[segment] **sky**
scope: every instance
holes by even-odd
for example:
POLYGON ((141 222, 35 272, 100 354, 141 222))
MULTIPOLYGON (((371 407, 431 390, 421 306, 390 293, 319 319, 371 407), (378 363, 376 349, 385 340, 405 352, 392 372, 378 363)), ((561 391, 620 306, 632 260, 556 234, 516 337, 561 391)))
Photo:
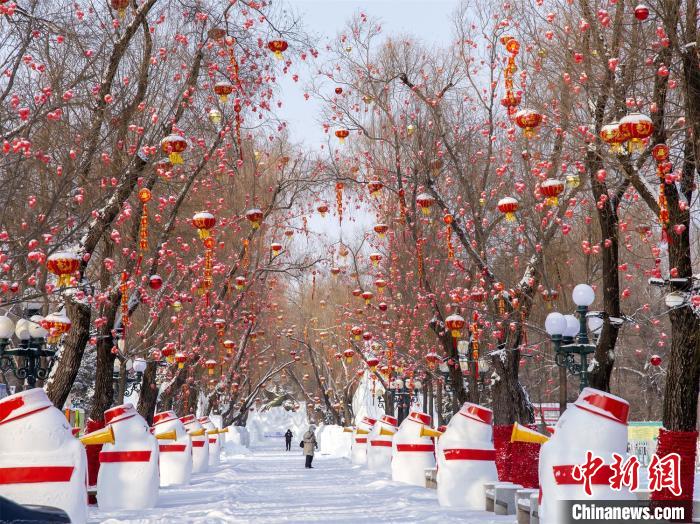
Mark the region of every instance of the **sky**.
MULTIPOLYGON (((409 34, 429 45, 449 44, 452 34, 451 15, 459 4, 459 0, 285 0, 287 6, 300 15, 308 32, 319 35, 321 39, 316 46, 320 53, 319 60, 323 62, 323 50, 328 40, 333 38, 344 29, 346 22, 356 13, 361 11, 371 18, 380 20, 384 35, 409 34)), ((305 100, 303 96, 312 71, 308 66, 300 65, 291 72, 299 74, 299 81, 295 83, 291 78, 291 74, 281 77, 279 82, 284 104, 277 112, 278 116, 288 122, 291 141, 303 144, 315 150, 327 141, 319 121, 320 105, 312 99, 305 100)))

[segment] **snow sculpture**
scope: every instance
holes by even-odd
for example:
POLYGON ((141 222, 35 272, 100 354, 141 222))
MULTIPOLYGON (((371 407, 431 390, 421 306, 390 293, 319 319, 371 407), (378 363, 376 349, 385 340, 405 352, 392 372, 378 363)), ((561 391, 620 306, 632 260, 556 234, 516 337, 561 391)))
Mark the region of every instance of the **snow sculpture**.
POLYGON ((208 439, 209 453, 208 465, 211 467, 219 465, 220 463, 221 441, 223 432, 219 433, 217 426, 212 422, 208 416, 198 418, 200 423, 205 429, 205 433, 208 439))
POLYGON ((105 423, 114 431, 114 443, 105 443, 99 456, 100 466, 97 482, 97 502, 101 510, 129 510, 153 508, 157 502, 159 486, 159 460, 158 441, 150 432, 148 424, 134 408, 132 404, 128 403, 110 409, 105 412, 105 423))
POLYGON ((152 432, 160 442, 159 445, 160 487, 168 486, 190 484, 192 469, 192 442, 183 423, 178 418, 174 411, 166 411, 154 415, 152 432))
POLYGON ((602 391, 586 387, 580 394, 575 403, 561 416, 556 425, 554 435, 541 448, 539 463, 539 476, 541 488, 540 519, 541 524, 556 524, 564 520, 558 500, 633 500, 636 496, 624 486, 618 491, 614 491, 608 483, 613 471, 608 467, 612 461, 611 454, 614 452, 625 458, 627 446, 627 424, 629 405, 624 399, 602 391), (574 471, 575 467, 586 464, 589 450, 594 457, 600 457, 605 463, 591 478, 591 496, 585 494, 583 478, 574 471))
POLYGON ((85 450, 79 440, 75 439, 63 413, 54 407, 42 388, 34 388, 0 399, 0 495, 18 503, 52 506, 65 510, 73 523, 84 523, 87 519, 87 466, 85 450))
POLYGON ((202 473, 208 471, 209 461, 209 451, 208 436, 205 434, 206 430, 196 418, 194 414, 179 418, 184 425, 190 436, 192 441, 192 447, 193 473, 202 473))
POLYGON ((412 411, 406 419, 402 422, 393 438, 392 447, 392 459, 391 468, 393 480, 420 486, 425 486, 425 469, 434 468, 436 464, 434 452, 434 444, 431 436, 438 433, 430 429, 431 417, 423 412, 412 411))
POLYGON ((367 465, 370 470, 391 474, 392 446, 393 437, 397 430, 398 422, 395 417, 387 415, 383 415, 379 421, 374 425, 368 436, 367 461, 367 465))
POLYGON ((367 463, 367 437, 377 420, 364 415, 353 432, 353 437, 351 451, 351 462, 354 464, 362 465, 367 463))
POLYGON ((491 410, 466 401, 459 412, 453 416, 437 444, 437 490, 438 500, 441 506, 453 506, 479 510, 484 510, 484 498, 483 483, 498 480, 495 462, 495 451, 492 441, 492 425, 493 414, 491 410))

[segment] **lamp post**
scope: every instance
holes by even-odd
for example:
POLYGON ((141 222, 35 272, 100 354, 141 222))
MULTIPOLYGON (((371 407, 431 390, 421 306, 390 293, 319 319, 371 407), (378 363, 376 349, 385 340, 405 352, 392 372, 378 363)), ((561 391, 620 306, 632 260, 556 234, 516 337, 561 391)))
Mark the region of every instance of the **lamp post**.
POLYGON ((396 410, 396 414, 399 424, 408 416, 412 403, 418 400, 415 391, 422 387, 422 383, 418 380, 413 380, 407 377, 405 378, 397 378, 390 382, 388 392, 391 396, 392 402, 396 410))
MULTIPOLYGON (((579 390, 581 391, 588 386, 588 355, 595 352, 595 345, 589 343, 587 321, 588 309, 595 299, 595 294, 592 288, 586 284, 579 284, 574 289, 572 295, 573 300, 577 307, 578 320, 572 315, 563 315, 557 312, 550 313, 545 320, 545 329, 552 341, 555 351, 555 360, 557 365, 564 370, 564 374, 560 373, 560 412, 564 411, 566 403, 566 371, 575 376, 579 376, 579 390), (562 381, 564 387, 562 392, 562 381)), ((598 317, 589 317, 590 324, 592 319, 598 317)), ((597 327, 598 330, 602 325, 602 321, 597 327)))
POLYGON ((4 373, 10 371, 19 380, 26 383, 30 388, 35 388, 37 380, 44 380, 48 377, 55 360, 57 346, 53 344, 47 346, 47 338, 49 333, 41 324, 43 318, 38 314, 42 306, 42 302, 28 301, 25 305, 23 317, 15 323, 7 316, 0 317, 0 371, 4 373), (18 346, 13 346, 13 335, 18 340, 18 346), (44 366, 42 360, 46 358, 44 366))
MULTIPOLYGON (((126 373, 125 382, 124 396, 131 396, 136 392, 140 392, 143 375, 147 365, 146 361, 140 357, 133 360, 127 359, 125 363, 125 369, 126 373)), ((118 388, 120 377, 121 362, 119 359, 115 359, 113 367, 113 380, 118 388)))

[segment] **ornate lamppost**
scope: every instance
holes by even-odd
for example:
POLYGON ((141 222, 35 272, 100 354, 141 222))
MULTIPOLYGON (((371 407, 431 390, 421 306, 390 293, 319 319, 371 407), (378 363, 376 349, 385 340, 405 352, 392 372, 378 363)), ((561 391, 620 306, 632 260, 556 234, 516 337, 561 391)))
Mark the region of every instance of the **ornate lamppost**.
MULTIPOLYGON (((140 392, 142 382, 143 374, 148 363, 142 358, 137 358, 132 361, 132 359, 127 359, 125 363, 126 374, 125 383, 124 396, 130 396, 137 392, 140 392)), ((121 363, 119 359, 115 359, 113 367, 113 380, 118 389, 120 374, 121 363)))

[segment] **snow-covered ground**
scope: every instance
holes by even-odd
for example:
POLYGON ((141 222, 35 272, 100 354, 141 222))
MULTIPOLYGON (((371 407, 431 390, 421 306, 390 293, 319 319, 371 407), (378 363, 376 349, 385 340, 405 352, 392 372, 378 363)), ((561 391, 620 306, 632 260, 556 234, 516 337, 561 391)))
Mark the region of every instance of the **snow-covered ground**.
POLYGON ((145 511, 106 513, 93 508, 90 512, 90 522, 119 523, 123 522, 164 523, 221 523, 250 522, 261 523, 284 522, 300 523, 307 522, 420 522, 515 523, 515 517, 497 517, 485 512, 440 508, 435 491, 394 482, 363 467, 351 465, 347 459, 316 454, 313 470, 304 469, 304 459, 295 439, 292 452, 285 452, 283 438, 278 441, 259 445, 246 453, 224 456, 221 465, 205 474, 193 475, 192 484, 186 487, 161 489, 157 508, 145 511))

